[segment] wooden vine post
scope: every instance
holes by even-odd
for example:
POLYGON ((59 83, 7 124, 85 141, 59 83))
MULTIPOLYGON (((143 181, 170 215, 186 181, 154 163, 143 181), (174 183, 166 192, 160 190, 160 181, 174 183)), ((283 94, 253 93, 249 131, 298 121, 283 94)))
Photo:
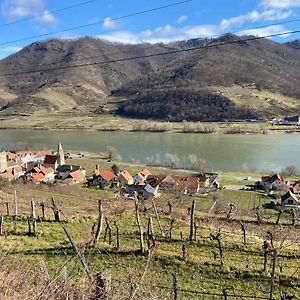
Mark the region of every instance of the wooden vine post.
POLYGON ((269 250, 269 243, 266 241, 264 241, 263 246, 263 254, 264 258, 263 267, 263 271, 266 272, 267 270, 267 262, 269 250))
POLYGON ((149 248, 151 248, 156 246, 156 241, 154 233, 152 217, 149 217, 148 221, 147 232, 149 243, 148 249, 149 248), (152 243, 152 245, 150 245, 150 244, 150 239, 152 243))
POLYGON ((273 249, 272 265, 271 278, 270 291, 270 295, 269 299, 271 300, 275 299, 273 298, 275 287, 275 274, 276 264, 277 254, 277 250, 275 249, 273 249))
POLYGON ((110 300, 112 295, 111 294, 111 274, 107 272, 102 272, 104 273, 98 273, 96 276, 96 292, 94 300, 110 300))
POLYGON ((136 193, 134 194, 135 208, 136 222, 139 230, 140 240, 140 249, 142 254, 144 254, 145 249, 144 246, 144 235, 143 230, 140 219, 138 204, 138 199, 136 193))
POLYGON ((32 198, 31 203, 31 217, 33 225, 33 234, 36 235, 37 235, 37 226, 36 213, 35 206, 35 202, 32 198))
POLYGON ((162 236, 164 237, 164 233, 160 220, 157 209, 156 205, 153 199, 152 200, 152 204, 155 214, 160 230, 162 236))
POLYGON ((173 300, 179 300, 178 289, 179 291, 177 280, 177 278, 175 274, 172 274, 173 280, 173 284, 172 288, 173 292, 173 300))
POLYGON ((45 210, 45 203, 43 202, 41 202, 40 205, 41 206, 42 220, 45 220, 46 219, 45 210))
POLYGON ((243 243, 245 247, 247 247, 247 243, 246 232, 246 228, 244 222, 240 222, 241 226, 242 233, 243 239, 243 243))
POLYGON ((14 216, 17 216, 18 214, 18 210, 17 195, 16 190, 14 190, 14 209, 15 207, 14 212, 14 216))
POLYGON ((4 234, 4 217, 2 214, 0 217, 0 236, 3 236, 4 234))
POLYGON ((60 215, 59 210, 55 202, 55 201, 54 197, 51 197, 52 209, 54 214, 55 222, 60 222, 60 215))
POLYGON ((91 272, 85 259, 83 254, 80 251, 78 247, 75 243, 71 235, 66 227, 63 227, 65 233, 69 240, 69 241, 73 248, 74 248, 75 252, 79 258, 82 265, 89 278, 92 283, 94 279, 91 272))
POLYGON ((190 231, 189 240, 192 241, 193 241, 194 235, 194 230, 195 214, 195 200, 193 200, 192 205, 190 212, 190 231))
POLYGON ((97 227, 94 240, 93 242, 94 246, 96 246, 100 237, 102 231, 103 223, 103 219, 104 217, 103 212, 102 201, 100 198, 98 201, 98 220, 97 227))

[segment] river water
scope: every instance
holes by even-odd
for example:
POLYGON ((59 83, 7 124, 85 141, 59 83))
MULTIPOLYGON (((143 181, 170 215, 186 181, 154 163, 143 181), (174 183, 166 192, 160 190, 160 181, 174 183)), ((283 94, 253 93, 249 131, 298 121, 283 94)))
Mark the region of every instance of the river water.
POLYGON ((112 146, 117 149, 121 156, 123 161, 127 162, 131 157, 143 163, 159 159, 162 164, 166 161, 166 153, 174 154, 182 160, 190 155, 194 155, 207 161, 212 169, 217 170, 229 171, 242 170, 260 170, 277 171, 288 165, 294 165, 300 170, 300 134, 294 134, 281 133, 265 135, 238 135, 216 134, 196 134, 174 133, 122 132, 78 131, 62 131, 22 130, 0 130, 0 148, 5 149, 11 148, 16 144, 24 147, 29 146, 33 149, 56 149, 57 143, 60 141, 65 149, 80 151, 87 151, 97 153, 105 150, 107 146, 112 146))

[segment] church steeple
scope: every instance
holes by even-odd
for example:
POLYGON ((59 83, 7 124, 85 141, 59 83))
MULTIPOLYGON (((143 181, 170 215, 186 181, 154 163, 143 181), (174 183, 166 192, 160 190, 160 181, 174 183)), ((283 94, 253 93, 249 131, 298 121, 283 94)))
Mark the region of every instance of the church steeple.
POLYGON ((57 162, 59 166, 65 165, 65 161, 64 152, 61 144, 59 141, 58 145, 57 154, 57 162))

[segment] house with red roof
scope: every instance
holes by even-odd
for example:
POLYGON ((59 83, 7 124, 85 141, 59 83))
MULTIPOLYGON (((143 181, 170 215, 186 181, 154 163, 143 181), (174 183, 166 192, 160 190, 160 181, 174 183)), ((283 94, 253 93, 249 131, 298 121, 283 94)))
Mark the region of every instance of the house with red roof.
POLYGON ((44 175, 44 181, 49 182, 54 182, 55 178, 55 172, 53 168, 49 167, 48 168, 44 168, 39 172, 44 175))
POLYGON ((275 175, 266 176, 262 176, 261 179, 261 183, 264 189, 268 191, 271 190, 287 190, 287 185, 283 177, 284 176, 282 176, 278 174, 273 174, 275 175))
POLYGON ((133 178, 129 172, 125 170, 125 171, 120 172, 120 174, 119 174, 117 179, 118 179, 119 184, 124 186, 127 185, 133 185, 134 181, 133 178))
POLYGON ((135 175, 133 178, 134 184, 137 184, 142 181, 146 180, 149 175, 151 175, 151 172, 147 169, 145 169, 135 175))
POLYGON ((31 173, 27 175, 27 181, 32 182, 39 183, 43 181, 44 181, 45 177, 42 173, 31 173))
POLYGON ((11 181, 15 179, 15 177, 13 173, 9 171, 5 171, 5 172, 0 174, 0 178, 4 179, 8 181, 11 181))
POLYGON ((85 181, 85 173, 80 170, 75 170, 77 171, 70 172, 66 178, 62 181, 64 185, 65 184, 69 184, 68 185, 80 183, 84 181, 85 181))
POLYGON ((118 183, 117 182, 118 176, 113 172, 110 170, 106 170, 100 171, 97 167, 94 172, 90 178, 88 178, 87 185, 90 186, 101 187, 99 188, 103 189, 108 186, 112 187, 113 186, 118 183))

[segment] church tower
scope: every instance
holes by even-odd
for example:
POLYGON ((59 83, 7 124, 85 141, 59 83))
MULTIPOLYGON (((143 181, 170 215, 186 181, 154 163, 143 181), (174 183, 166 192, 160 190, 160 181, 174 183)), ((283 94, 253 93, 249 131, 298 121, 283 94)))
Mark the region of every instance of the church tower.
POLYGON ((58 145, 57 154, 57 162, 59 166, 65 165, 65 161, 64 152, 61 144, 59 141, 58 145))

